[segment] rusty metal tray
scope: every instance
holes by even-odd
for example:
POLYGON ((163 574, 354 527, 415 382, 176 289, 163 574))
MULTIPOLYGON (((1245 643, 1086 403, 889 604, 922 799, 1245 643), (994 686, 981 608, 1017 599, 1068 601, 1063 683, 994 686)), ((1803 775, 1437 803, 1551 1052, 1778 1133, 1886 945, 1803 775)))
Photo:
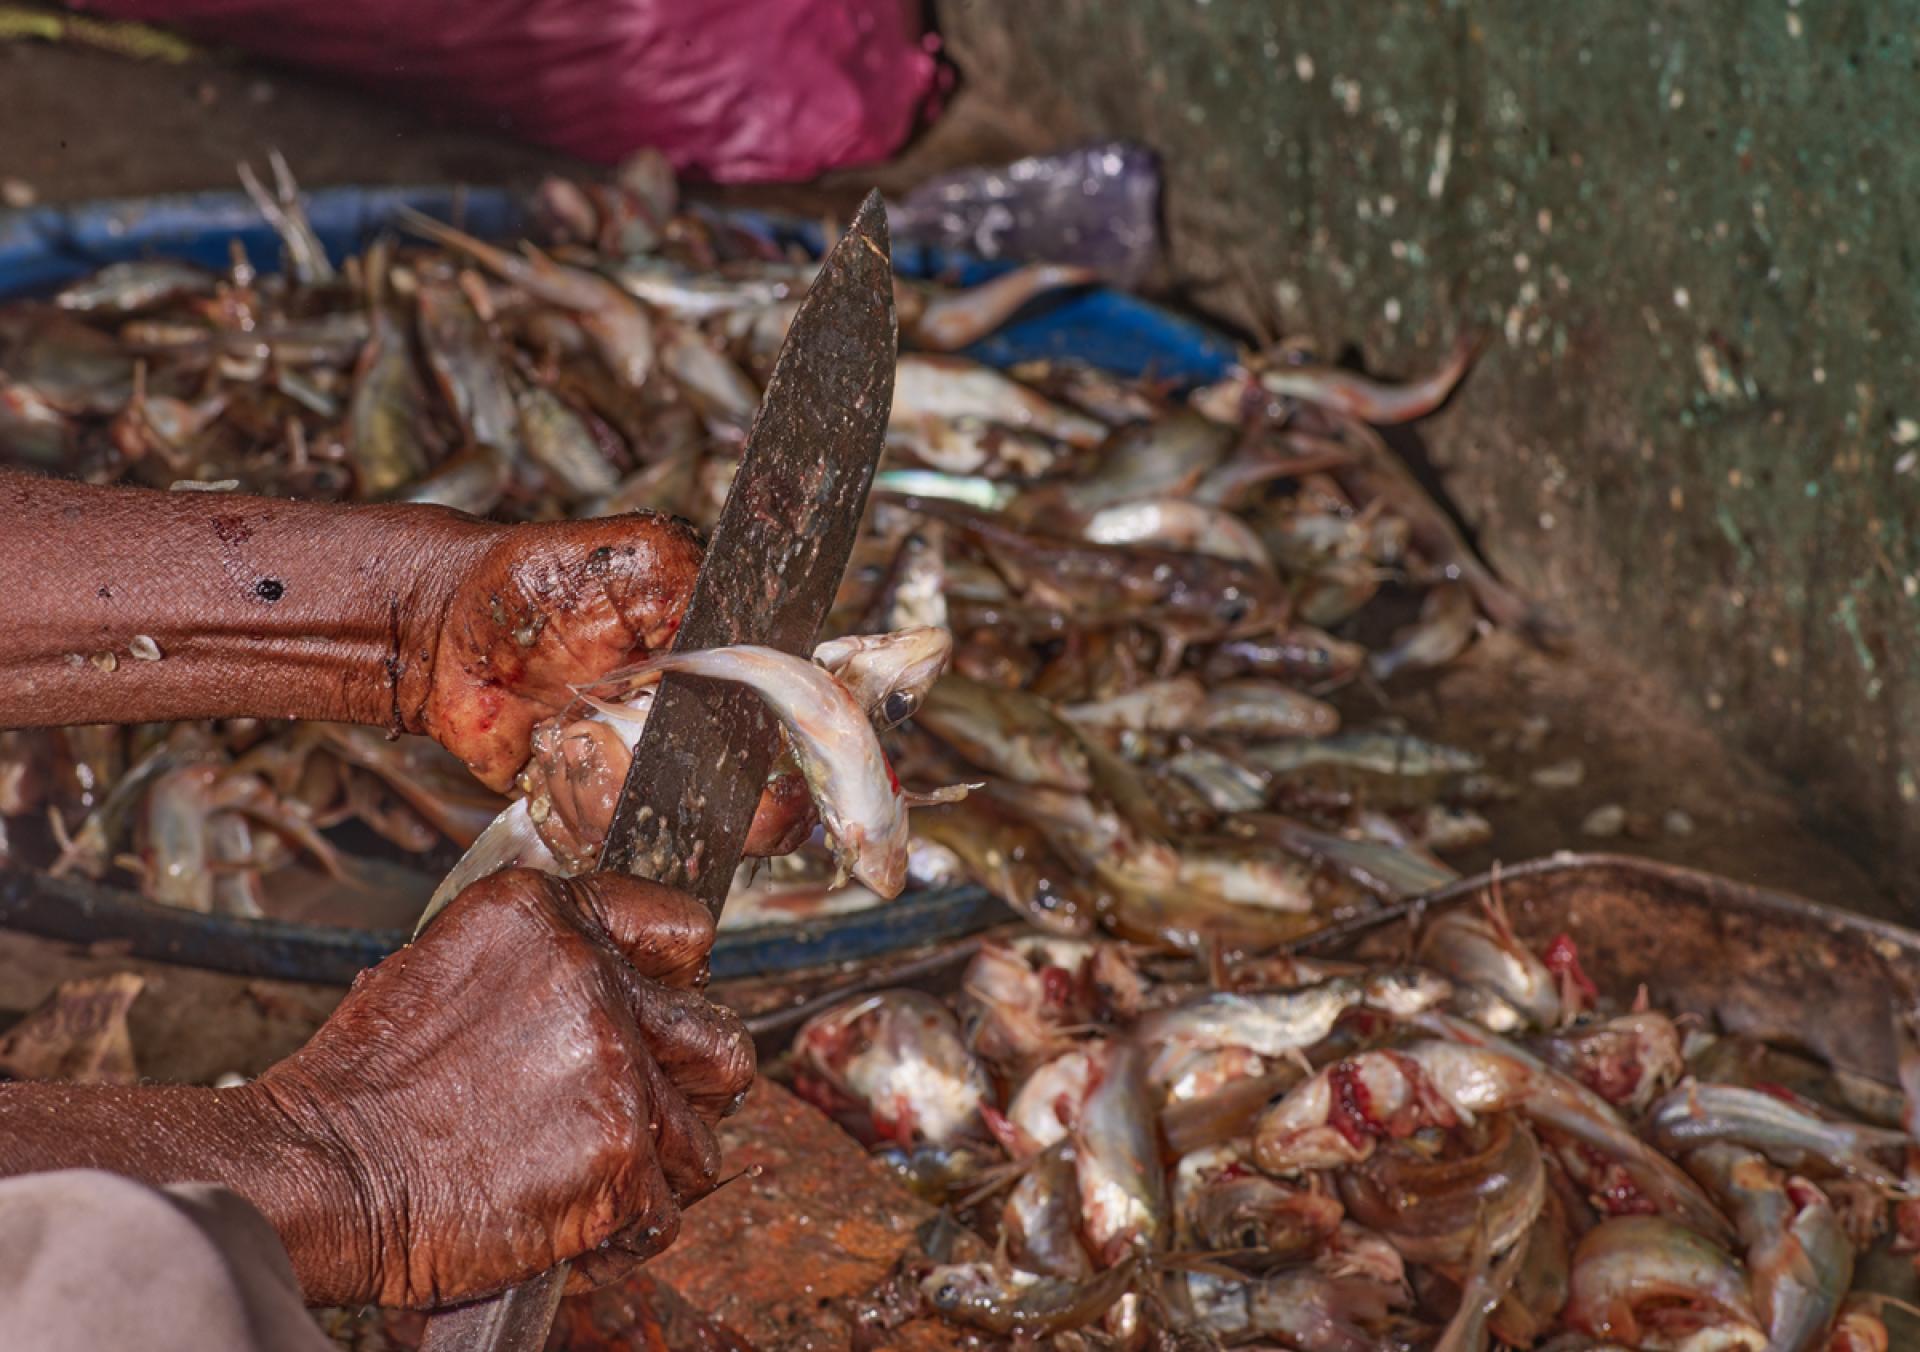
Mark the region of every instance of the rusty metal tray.
POLYGON ((1421 919, 1443 908, 1472 904, 1497 887, 1516 931, 1528 943, 1543 944, 1564 931, 1576 942, 1584 968, 1604 993, 1625 1002, 1643 982, 1661 1008, 1707 1016, 1723 1029, 1805 1052, 1834 1067, 1885 1082, 1894 1080, 1891 980, 1896 976, 1920 990, 1920 933, 1713 875, 1643 859, 1609 855, 1560 855, 1465 879, 1413 901, 1317 934, 1293 946, 1296 952, 1372 959, 1405 955, 1421 919))

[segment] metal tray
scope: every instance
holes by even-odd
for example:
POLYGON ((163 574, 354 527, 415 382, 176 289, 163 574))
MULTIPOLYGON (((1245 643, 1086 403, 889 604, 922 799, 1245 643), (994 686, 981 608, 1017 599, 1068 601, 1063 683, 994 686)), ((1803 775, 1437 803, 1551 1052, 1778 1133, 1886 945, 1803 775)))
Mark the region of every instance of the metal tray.
POLYGON ((1574 939, 1583 967, 1605 994, 1627 1002, 1644 982, 1659 1008, 1699 1014, 1725 1029, 1805 1052, 1839 1069, 1891 1084, 1895 1076, 1893 978, 1920 990, 1920 933, 1710 874, 1636 858, 1607 855, 1561 855, 1461 880, 1432 894, 1315 935, 1293 946, 1295 952, 1376 960, 1406 956, 1419 923, 1441 909, 1475 904, 1496 888, 1518 935, 1530 944, 1543 945, 1562 932, 1574 939))

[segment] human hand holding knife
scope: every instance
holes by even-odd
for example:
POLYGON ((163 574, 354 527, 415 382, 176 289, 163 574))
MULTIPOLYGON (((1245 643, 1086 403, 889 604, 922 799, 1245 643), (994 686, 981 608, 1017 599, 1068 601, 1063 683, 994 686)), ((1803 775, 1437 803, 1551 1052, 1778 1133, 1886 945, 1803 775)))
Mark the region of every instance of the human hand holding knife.
MULTIPOLYGON (((882 447, 892 396, 897 337, 885 206, 871 193, 825 262, 788 331, 675 641, 675 651, 751 642, 799 655, 810 651, 848 561, 882 447)), ((661 683, 621 795, 599 866, 672 885, 703 901, 719 917, 776 747, 773 722, 757 696, 738 686, 670 673, 661 683)), ((434 1315, 429 1322, 422 1352, 533 1352, 544 1345, 567 1275, 563 1265, 500 1295, 434 1315)))

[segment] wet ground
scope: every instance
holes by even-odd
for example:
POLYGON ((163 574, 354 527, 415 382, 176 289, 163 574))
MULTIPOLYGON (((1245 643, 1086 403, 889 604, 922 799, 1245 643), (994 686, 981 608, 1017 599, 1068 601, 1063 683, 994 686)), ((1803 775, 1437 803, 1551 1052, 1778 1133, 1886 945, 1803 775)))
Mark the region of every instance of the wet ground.
MULTIPOLYGON (((1414 730, 1480 749, 1517 794, 1488 808, 1502 857, 1512 861, 1565 849, 1605 849, 1660 858, 1885 917, 1896 910, 1843 849, 1802 829, 1791 792, 1686 719, 1677 701, 1635 671, 1631 654, 1613 651, 1601 634, 1556 657, 1494 635, 1446 673, 1397 691, 1390 706, 1365 693, 1348 697, 1349 713, 1378 712, 1403 717, 1414 730), (1618 819, 1613 835, 1589 833, 1618 819)), ((47 203, 233 186, 233 163, 278 146, 307 185, 355 182, 525 182, 565 163, 545 152, 366 102, 352 92, 291 74, 226 64, 145 66, 102 53, 0 43, 0 180, 47 203)), ((202 974, 0 932, 0 1023, 33 1005, 69 976, 136 968, 149 978, 130 1021, 141 1070, 154 1078, 205 1082, 224 1072, 255 1073, 296 1046, 336 1002, 339 991, 202 974)), ((1001 159, 1038 146, 1037 136, 961 96, 945 124, 877 178, 894 190, 931 171, 975 159, 1001 159)), ((874 176, 850 174, 822 188, 733 195, 831 211, 874 176)), ((1482 867, 1494 856, 1486 850, 1457 862, 1482 867)))

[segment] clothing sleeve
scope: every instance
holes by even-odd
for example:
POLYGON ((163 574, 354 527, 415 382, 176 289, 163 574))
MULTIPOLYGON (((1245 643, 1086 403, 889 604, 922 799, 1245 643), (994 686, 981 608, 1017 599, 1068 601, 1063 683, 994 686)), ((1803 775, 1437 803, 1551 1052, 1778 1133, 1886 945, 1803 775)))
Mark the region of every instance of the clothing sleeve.
POLYGON ((188 1184, 159 1188, 104 1172, 77 1169, 0 1180, 0 1329, 7 1330, 6 1346, 46 1352, 100 1352, 104 1349, 140 1349, 144 1352, 334 1352, 307 1312, 286 1251, 267 1219, 237 1194, 216 1185, 188 1184))

